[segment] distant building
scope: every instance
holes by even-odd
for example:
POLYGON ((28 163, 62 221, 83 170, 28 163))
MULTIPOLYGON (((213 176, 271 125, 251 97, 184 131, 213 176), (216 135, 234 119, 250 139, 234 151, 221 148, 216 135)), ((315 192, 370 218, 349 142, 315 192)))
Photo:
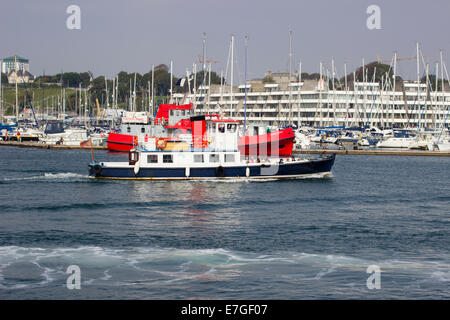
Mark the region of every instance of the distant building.
POLYGON ((275 83, 282 84, 286 84, 290 82, 290 80, 292 80, 296 79, 296 75, 294 74, 292 74, 291 78, 289 72, 273 72, 269 70, 265 73, 264 77, 271 77, 275 83))
POLYGON ((34 81, 34 77, 31 73, 27 71, 21 70, 15 71, 17 70, 13 70, 8 73, 7 74, 9 84, 22 83, 29 83, 34 81))
POLYGON ((2 62, 1 69, 3 73, 7 74, 11 71, 16 69, 28 71, 29 73, 29 60, 22 57, 16 56, 13 56, 2 59, 2 62), (17 65, 16 67, 16 63, 17 61, 17 65))

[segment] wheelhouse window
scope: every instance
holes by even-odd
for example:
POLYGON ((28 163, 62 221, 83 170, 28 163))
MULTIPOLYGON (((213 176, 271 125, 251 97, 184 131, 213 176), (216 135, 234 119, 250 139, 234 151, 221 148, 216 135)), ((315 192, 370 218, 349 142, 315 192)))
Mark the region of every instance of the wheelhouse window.
POLYGON ((127 127, 127 132, 130 133, 131 132, 131 128, 129 127, 127 127))
POLYGON ((141 129, 141 133, 145 133, 145 127, 142 127, 141 129))
POLYGON ((236 124, 227 124, 227 131, 233 133, 236 131, 236 124))
POLYGON ((224 133, 225 131, 225 124, 219 124, 218 126, 218 130, 219 132, 224 133))
POLYGON ((209 126, 211 131, 214 132, 215 132, 216 128, 216 123, 210 123, 209 126))
POLYGON ((202 154, 194 154, 194 163, 203 163, 204 161, 204 155, 202 154))
POLYGON ((163 155, 163 163, 173 163, 173 155, 167 154, 168 155, 163 155))
POLYGON ((147 158, 147 163, 158 163, 158 155, 148 155, 147 158))
POLYGON ((209 157, 209 162, 211 163, 215 163, 219 162, 219 154, 210 154, 209 157))
POLYGON ((233 154, 225 154, 225 162, 235 162, 235 155, 233 154))

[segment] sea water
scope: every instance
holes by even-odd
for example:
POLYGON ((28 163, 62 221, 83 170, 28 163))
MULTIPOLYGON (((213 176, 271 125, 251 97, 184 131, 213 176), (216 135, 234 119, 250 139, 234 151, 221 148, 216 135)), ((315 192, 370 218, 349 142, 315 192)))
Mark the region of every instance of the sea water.
MULTIPOLYGON (((0 299, 450 299, 450 157, 337 156, 331 177, 292 180, 211 182, 207 181, 99 181, 88 178, 86 169, 92 155, 89 150, 49 150, 0 147, 0 299), (69 289, 69 266, 79 267, 79 289, 69 289), (371 265, 379 268, 378 279, 374 280, 371 265)), ((95 151, 97 160, 126 161, 126 155, 95 151)))

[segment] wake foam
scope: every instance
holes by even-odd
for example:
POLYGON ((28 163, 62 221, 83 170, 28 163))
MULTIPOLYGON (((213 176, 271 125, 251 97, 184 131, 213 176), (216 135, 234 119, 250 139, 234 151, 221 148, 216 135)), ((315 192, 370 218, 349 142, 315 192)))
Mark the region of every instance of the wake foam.
POLYGON ((44 173, 43 175, 39 175, 26 177, 18 177, 4 178, 0 180, 1 181, 9 183, 10 182, 14 182, 27 180, 34 181, 56 181, 60 180, 79 181, 87 180, 89 176, 85 175, 78 174, 76 173, 67 172, 65 173, 44 173))
MULTIPOLYGON (((116 286, 133 286, 145 283, 154 283, 167 284, 184 282, 193 283, 206 280, 221 281, 235 281, 242 273, 262 279, 267 278, 271 281, 299 281, 328 281, 336 274, 347 274, 365 278, 368 265, 379 265, 383 273, 394 279, 396 275, 402 278, 407 277, 418 283, 448 283, 450 279, 450 256, 442 257, 440 261, 412 260, 371 260, 357 257, 296 252, 257 253, 234 251, 220 248, 214 249, 185 249, 152 247, 114 248, 104 248, 96 246, 86 246, 74 248, 29 248, 14 246, 0 247, 0 289, 9 290, 51 286, 64 286, 68 276, 65 272, 68 266, 74 264, 79 266, 83 275, 82 285, 93 286, 109 285, 116 286), (28 274, 20 281, 10 275, 18 266, 28 274)), ((353 279, 340 284, 351 288, 356 285, 353 279)), ((365 287, 365 282, 356 284, 361 287, 365 287)))

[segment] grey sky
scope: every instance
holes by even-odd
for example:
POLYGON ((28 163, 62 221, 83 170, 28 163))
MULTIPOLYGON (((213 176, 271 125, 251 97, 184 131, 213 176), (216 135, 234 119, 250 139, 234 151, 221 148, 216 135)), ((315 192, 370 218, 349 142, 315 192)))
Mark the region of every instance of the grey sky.
MULTIPOLYGON (((144 73, 150 70, 152 64, 169 63, 173 58, 175 75, 180 76, 198 60, 197 55, 202 52, 202 33, 207 32, 207 57, 222 62, 212 67, 219 73, 226 65, 231 34, 235 34, 237 60, 240 71, 235 74, 243 81, 244 35, 249 36, 248 59, 248 78, 262 77, 267 69, 274 71, 288 70, 289 56, 289 29, 293 31, 294 68, 298 69, 298 62, 302 60, 302 72, 318 72, 320 60, 329 69, 334 56, 338 76, 342 76, 345 62, 349 71, 360 65, 363 57, 366 62, 375 60, 377 53, 385 59, 391 59, 396 50, 399 57, 416 56, 415 45, 418 41, 432 72, 439 57, 439 49, 444 50, 445 61, 450 61, 450 43, 446 35, 450 27, 450 0, 393 0, 389 1, 361 0, 270 1, 262 0, 153 0, 149 1, 127 0, 2 0, 0 6, 0 58, 16 54, 30 59, 31 71, 35 74, 54 74, 61 71, 92 71, 95 76, 104 75, 111 77, 120 71, 144 73), (66 25, 66 8, 73 3, 81 7, 81 30, 67 30, 66 25), (381 30, 369 30, 366 26, 366 9, 371 3, 381 7, 381 30)), ((399 62, 399 72, 409 78, 416 78, 416 61, 399 62)))

